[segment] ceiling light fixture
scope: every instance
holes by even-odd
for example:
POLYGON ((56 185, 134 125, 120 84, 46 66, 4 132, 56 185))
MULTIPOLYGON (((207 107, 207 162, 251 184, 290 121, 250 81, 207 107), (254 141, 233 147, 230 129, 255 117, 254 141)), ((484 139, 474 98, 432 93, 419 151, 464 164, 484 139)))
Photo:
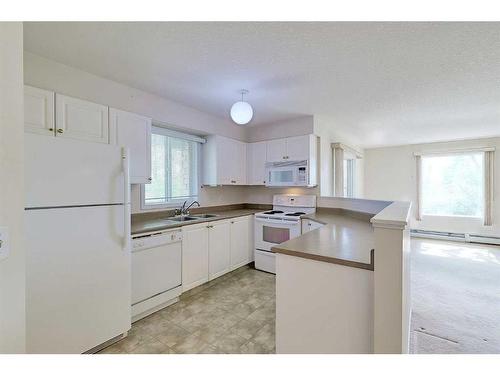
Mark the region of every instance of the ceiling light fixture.
POLYGON ((240 90, 241 96, 241 101, 238 101, 233 104, 230 111, 230 115, 232 119, 236 124, 240 125, 244 125, 250 122, 253 116, 253 110, 251 105, 243 100, 243 96, 250 91, 243 89, 240 90))

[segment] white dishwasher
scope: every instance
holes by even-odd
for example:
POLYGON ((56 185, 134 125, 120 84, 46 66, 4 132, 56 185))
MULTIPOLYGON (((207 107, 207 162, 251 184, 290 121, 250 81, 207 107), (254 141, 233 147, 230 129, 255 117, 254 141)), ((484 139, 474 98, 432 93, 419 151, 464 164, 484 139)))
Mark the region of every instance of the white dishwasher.
POLYGON ((132 322, 136 321, 177 301, 182 291, 182 231, 177 229, 132 236, 132 286, 131 290, 132 306, 132 322))

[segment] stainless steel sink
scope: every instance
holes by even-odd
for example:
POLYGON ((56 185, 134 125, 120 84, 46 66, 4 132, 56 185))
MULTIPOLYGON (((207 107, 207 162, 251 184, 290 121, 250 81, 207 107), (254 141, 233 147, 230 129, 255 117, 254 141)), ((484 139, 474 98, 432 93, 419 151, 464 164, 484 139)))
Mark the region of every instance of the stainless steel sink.
POLYGON ((199 218, 202 219, 218 217, 220 215, 212 214, 201 214, 197 215, 193 215, 193 217, 199 218))
POLYGON ((181 217, 176 217, 168 219, 168 220, 172 221, 181 222, 186 221, 199 220, 200 218, 201 217, 185 216, 179 216, 181 217))

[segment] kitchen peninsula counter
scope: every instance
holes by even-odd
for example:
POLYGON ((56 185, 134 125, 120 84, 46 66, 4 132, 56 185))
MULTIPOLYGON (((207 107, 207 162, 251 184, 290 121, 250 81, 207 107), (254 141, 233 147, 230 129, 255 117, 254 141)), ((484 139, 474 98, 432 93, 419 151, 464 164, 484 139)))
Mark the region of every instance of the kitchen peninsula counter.
POLYGON ((408 353, 410 305, 409 292, 409 230, 407 226, 411 207, 410 202, 389 202, 342 198, 322 199, 329 208, 318 207, 316 213, 303 216, 303 220, 309 220, 324 224, 321 228, 314 229, 272 248, 276 255, 276 350, 278 354, 408 353), (366 208, 366 212, 352 211, 340 205, 366 208), (375 212, 371 208, 378 205, 380 209, 375 212))
POLYGON ((305 233, 298 237, 285 242, 272 248, 273 252, 294 256, 369 270, 374 270, 373 257, 374 241, 374 229, 369 221, 373 215, 338 209, 318 208, 316 213, 303 216, 303 218, 315 221, 325 225, 322 227, 305 233))

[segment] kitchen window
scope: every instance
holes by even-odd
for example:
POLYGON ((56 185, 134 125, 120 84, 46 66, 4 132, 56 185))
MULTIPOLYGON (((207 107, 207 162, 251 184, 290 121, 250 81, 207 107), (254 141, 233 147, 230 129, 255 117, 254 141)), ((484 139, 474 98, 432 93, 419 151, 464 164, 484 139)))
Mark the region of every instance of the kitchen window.
POLYGON ((489 192, 490 170, 487 152, 477 151, 479 152, 466 152, 424 155, 418 156, 417 162, 419 166, 419 187, 420 215, 456 217, 484 218, 488 213, 488 198, 489 192))
POLYGON ((141 186, 142 204, 143 209, 173 206, 177 206, 181 204, 185 201, 193 201, 198 199, 199 159, 200 145, 204 140, 198 137, 170 130, 160 127, 155 126, 152 128, 151 145, 151 154, 152 182, 141 186))
POLYGON ((334 196, 341 197, 354 198, 356 195, 356 170, 357 160, 362 158, 361 153, 350 147, 340 143, 332 143, 333 155, 333 188, 334 196))

